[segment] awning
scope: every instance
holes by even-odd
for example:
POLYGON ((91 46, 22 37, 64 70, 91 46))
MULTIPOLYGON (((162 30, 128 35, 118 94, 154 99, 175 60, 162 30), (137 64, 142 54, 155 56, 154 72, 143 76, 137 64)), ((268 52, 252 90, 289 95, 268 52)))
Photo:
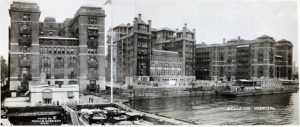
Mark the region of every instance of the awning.
POLYGON ((43 99, 52 99, 52 92, 44 92, 42 95, 43 99))

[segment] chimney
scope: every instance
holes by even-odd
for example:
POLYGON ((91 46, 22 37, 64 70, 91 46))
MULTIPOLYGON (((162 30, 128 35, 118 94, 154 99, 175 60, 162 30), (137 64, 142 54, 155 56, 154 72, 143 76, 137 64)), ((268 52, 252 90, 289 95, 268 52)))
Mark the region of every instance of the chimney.
POLYGON ((187 23, 186 24, 185 22, 184 27, 187 28, 187 23))
POLYGON ((196 29, 193 29, 193 34, 192 39, 196 40, 195 39, 196 33, 196 29))
POLYGON ((152 24, 151 26, 152 22, 151 20, 148 20, 149 29, 148 32, 151 32, 151 30, 152 24))
POLYGON ((224 37, 223 39, 223 44, 227 43, 226 42, 226 39, 224 37))
POLYGON ((240 36, 236 37, 239 39, 237 40, 240 40, 240 36))
POLYGON ((141 19, 141 14, 139 12, 138 17, 138 19, 141 19))

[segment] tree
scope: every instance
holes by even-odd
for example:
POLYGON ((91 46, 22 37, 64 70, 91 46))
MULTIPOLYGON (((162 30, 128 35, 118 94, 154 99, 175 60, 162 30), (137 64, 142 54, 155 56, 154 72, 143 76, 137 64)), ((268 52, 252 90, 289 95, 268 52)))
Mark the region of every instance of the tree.
POLYGON ((1 86, 1 102, 4 101, 4 98, 9 97, 10 93, 9 92, 9 86, 4 82, 8 80, 4 80, 8 77, 8 68, 6 62, 6 61, 1 55, 0 59, 1 71, 0 76, 1 74, 1 81, 0 79, 1 84, 0 82, 1 86))
POLYGON ((3 56, 0 57, 1 65, 1 85, 6 83, 4 83, 5 81, 5 80, 8 76, 8 69, 6 61, 3 57, 3 56))

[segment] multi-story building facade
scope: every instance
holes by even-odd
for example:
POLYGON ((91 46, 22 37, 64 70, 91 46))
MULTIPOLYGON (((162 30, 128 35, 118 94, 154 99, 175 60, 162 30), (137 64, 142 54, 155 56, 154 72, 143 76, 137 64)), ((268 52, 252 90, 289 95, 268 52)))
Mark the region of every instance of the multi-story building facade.
MULTIPOLYGON (((274 78, 276 73, 278 78, 287 78, 282 73, 286 72, 280 72, 280 69, 275 69, 276 67, 283 68, 289 66, 292 70, 292 63, 288 64, 288 60, 289 56, 292 57, 292 44, 287 41, 280 41, 276 42, 273 37, 268 36, 264 35, 252 40, 245 40, 238 37, 238 39, 232 39, 226 42, 224 40, 223 44, 214 44, 212 45, 198 44, 196 50, 196 79, 215 80, 221 80, 230 81, 242 79, 270 78, 274 78), (284 66, 277 65, 280 63, 284 63, 284 66), (278 50, 279 46, 280 48, 285 50, 278 50), (286 59, 282 59, 284 56, 286 59), (283 75, 279 76, 279 73, 283 75)), ((288 72, 288 70, 285 71, 288 72)))
POLYGON ((140 13, 136 19, 135 17, 132 25, 128 24, 126 25, 122 24, 118 26, 113 28, 113 30, 115 34, 113 39, 117 45, 117 66, 116 68, 118 73, 117 74, 117 81, 120 82, 125 82, 125 77, 141 78, 145 80, 149 80, 150 70, 149 71, 150 65, 151 42, 151 20, 148 20, 148 23, 144 22, 141 18, 141 14, 140 13))
POLYGON ((28 85, 38 85, 41 72, 46 73, 46 79, 49 84, 54 84, 58 83, 67 84, 80 84, 80 91, 91 90, 95 90, 100 88, 105 89, 105 72, 104 35, 105 13, 103 9, 99 7, 82 6, 77 11, 74 18, 67 19, 62 23, 57 23, 53 17, 48 17, 44 19, 44 22, 39 22, 40 14, 39 6, 35 3, 23 2, 13 2, 9 10, 11 21, 11 25, 9 29, 9 44, 10 84, 10 89, 12 92, 12 96, 16 96, 17 93, 21 95, 28 90, 28 85))
POLYGON ((292 58, 293 60, 293 44, 291 42, 284 39, 280 40, 275 44, 275 53, 276 71, 276 77, 279 78, 292 79, 293 65, 292 58))
MULTIPOLYGON (((128 24, 121 24, 113 28, 114 35, 113 38, 114 41, 117 45, 116 57, 117 82, 125 82, 127 78, 131 78, 135 81, 143 81, 158 80, 162 79, 166 80, 177 79, 175 78, 169 78, 173 71, 167 71, 167 73, 163 73, 166 71, 160 71, 151 69, 151 67, 155 67, 155 63, 159 63, 163 64, 165 62, 173 63, 175 58, 177 63, 180 63, 180 71, 174 73, 174 75, 187 76, 184 78, 189 78, 194 79, 194 66, 195 37, 195 30, 191 31, 188 29, 186 23, 181 31, 175 31, 169 28, 155 29, 151 28, 151 19, 147 23, 143 21, 140 13, 137 18, 135 18, 132 25, 128 24), (166 60, 159 59, 159 54, 166 60), (170 59, 166 58, 170 56, 170 59)), ((176 69, 178 64, 172 69, 176 69)), ((110 52, 107 53, 110 55, 110 52)))
POLYGON ((195 29, 192 31, 187 28, 187 24, 185 24, 183 28, 179 32, 176 28, 176 31, 173 30, 167 27, 152 31, 153 35, 153 39, 152 44, 155 49, 163 50, 172 51, 178 52, 180 57, 182 57, 183 66, 184 72, 183 70, 183 75, 190 76, 194 76, 195 74, 195 42, 196 44, 195 35, 195 29))
POLYGON ((180 86, 184 86, 191 82, 195 80, 195 76, 185 76, 184 73, 183 65, 184 65, 182 56, 180 57, 178 52, 171 51, 161 50, 152 49, 152 51, 150 63, 150 81, 156 81, 162 84, 164 83, 164 86, 169 85, 180 86), (169 83, 172 82, 172 84, 169 83))

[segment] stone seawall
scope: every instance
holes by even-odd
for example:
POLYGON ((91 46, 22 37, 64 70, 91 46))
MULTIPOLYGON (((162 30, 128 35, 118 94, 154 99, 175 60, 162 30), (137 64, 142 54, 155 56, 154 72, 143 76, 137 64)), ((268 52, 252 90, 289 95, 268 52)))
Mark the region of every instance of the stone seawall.
POLYGON ((137 88, 139 89, 127 90, 123 90, 121 94, 123 97, 128 98, 136 99, 149 98, 159 98, 172 97, 176 97, 193 96, 199 96, 212 95, 216 94, 216 91, 214 90, 193 90, 191 89, 189 90, 185 88, 137 88))

